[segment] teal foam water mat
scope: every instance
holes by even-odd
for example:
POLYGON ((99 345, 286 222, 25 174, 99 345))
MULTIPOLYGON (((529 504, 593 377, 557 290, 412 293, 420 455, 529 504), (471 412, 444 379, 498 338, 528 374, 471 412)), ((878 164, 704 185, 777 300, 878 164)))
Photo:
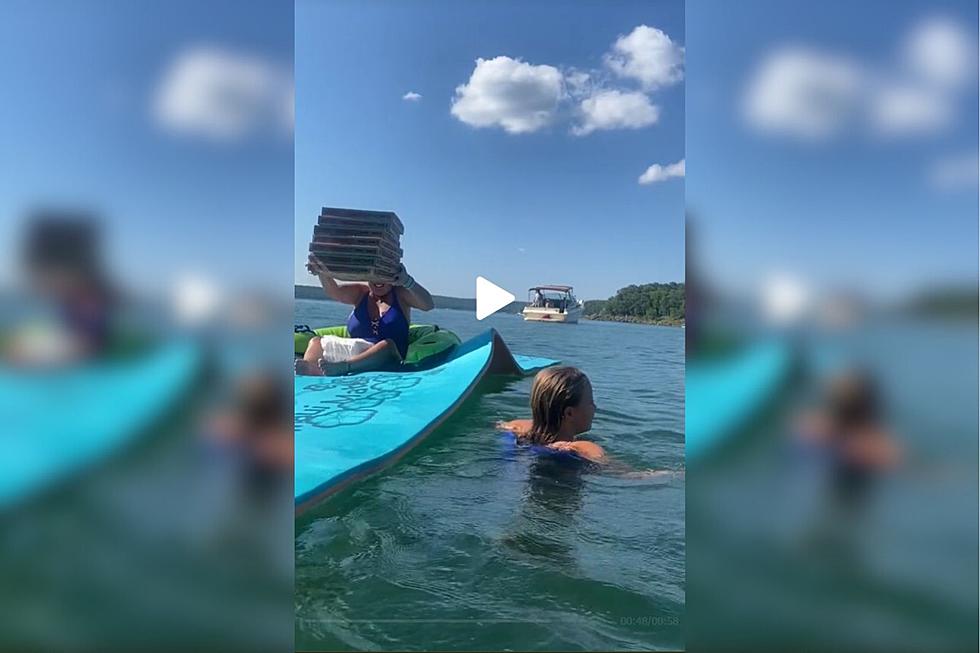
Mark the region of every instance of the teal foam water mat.
POLYGON ((790 351, 784 343, 775 340, 753 344, 732 356, 707 362, 689 361, 686 370, 686 429, 685 436, 687 461, 695 460, 709 453, 737 432, 766 402, 778 389, 790 367, 790 351))
POLYGON ((295 383, 295 456, 294 496, 297 515, 354 481, 391 465, 423 439, 458 408, 487 374, 528 375, 559 362, 553 359, 513 355, 497 332, 491 329, 458 346, 445 362, 431 369, 405 372, 372 372, 340 377, 296 376, 295 383))
POLYGON ((27 370, 0 368, 0 416, 4 453, 0 458, 0 508, 16 503, 111 457, 144 433, 158 420, 164 418, 194 380, 200 364, 200 352, 192 343, 175 342, 156 346, 146 353, 120 360, 106 361, 60 370, 27 370))

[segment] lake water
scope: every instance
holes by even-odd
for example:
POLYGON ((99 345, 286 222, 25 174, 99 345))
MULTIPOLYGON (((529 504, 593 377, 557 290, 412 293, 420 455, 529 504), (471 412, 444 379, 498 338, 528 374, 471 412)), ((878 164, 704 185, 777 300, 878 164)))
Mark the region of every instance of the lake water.
MULTIPOLYGON (((679 473, 655 479, 630 478, 607 472, 570 473, 506 460, 493 425, 497 420, 529 416, 530 380, 488 379, 451 418, 399 462, 335 495, 295 523, 296 649, 497 650, 641 650, 682 648, 685 593, 684 386, 684 330, 674 328, 587 321, 574 325, 526 323, 517 315, 497 314, 479 323, 469 311, 436 310, 413 314, 414 321, 452 330, 465 340, 491 327, 498 330, 513 352, 560 359, 585 371, 593 382, 597 410, 591 437, 612 456, 635 469, 673 469, 679 473)), ((315 327, 344 323, 350 308, 333 302, 297 300, 295 322, 315 327)))
POLYGON ((978 597, 977 518, 978 394, 976 322, 954 323, 890 318, 836 333, 811 334, 797 341, 801 369, 779 398, 712 465, 691 465, 687 504, 689 580, 688 644, 692 650, 910 650, 955 651, 976 649, 978 597), (828 472, 818 459, 789 455, 792 418, 811 403, 822 375, 846 362, 869 370, 882 390, 885 424, 905 452, 902 466, 874 482, 863 503, 855 503, 850 511, 829 512, 828 472))

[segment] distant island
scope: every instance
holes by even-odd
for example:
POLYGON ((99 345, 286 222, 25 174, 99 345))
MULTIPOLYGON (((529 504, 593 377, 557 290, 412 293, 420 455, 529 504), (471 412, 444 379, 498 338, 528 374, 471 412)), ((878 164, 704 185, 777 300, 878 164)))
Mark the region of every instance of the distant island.
POLYGON ((585 319, 638 323, 666 326, 682 326, 685 322, 685 284, 680 282, 652 283, 640 285, 631 285, 621 289, 612 297, 606 300, 590 300, 585 302, 584 315, 585 319))
MULTIPOLYGON (((637 323, 667 326, 682 326, 685 319, 685 283, 671 282, 633 285, 620 289, 613 297, 603 300, 588 300, 584 302, 583 318, 592 320, 637 323)), ((476 299, 433 295, 435 308, 475 311, 476 299)), ((295 285, 294 295, 296 299, 328 300, 320 286, 295 285)), ((514 301, 501 311, 508 313, 520 313, 528 302, 514 301)))
POLYGON ((899 311, 912 315, 975 321, 978 319, 978 296, 977 285, 973 282, 967 283, 927 288, 916 293, 897 307, 899 311))

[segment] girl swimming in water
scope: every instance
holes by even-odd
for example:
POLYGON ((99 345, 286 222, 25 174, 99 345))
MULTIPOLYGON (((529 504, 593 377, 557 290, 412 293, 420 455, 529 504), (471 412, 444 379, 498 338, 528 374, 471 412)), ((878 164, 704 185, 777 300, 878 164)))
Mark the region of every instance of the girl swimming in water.
POLYGON ((659 477, 671 478, 683 475, 683 471, 657 470, 652 469, 638 470, 620 461, 610 458, 600 445, 576 437, 590 430, 596 410, 591 382, 582 370, 566 366, 547 368, 538 373, 533 382, 531 392, 531 402, 532 419, 520 419, 497 423, 497 428, 512 433, 519 443, 559 453, 572 454, 586 461, 601 465, 606 471, 613 472, 625 478, 644 479, 659 477))
POLYGON ((591 383, 582 371, 573 367, 550 367, 539 372, 534 380, 531 391, 531 401, 532 419, 520 419, 498 423, 498 428, 514 433, 518 442, 544 447, 560 452, 574 453, 583 458, 595 462, 604 462, 605 452, 599 445, 585 440, 575 440, 577 436, 590 430, 596 409, 591 383))
POLYGON ((805 414, 799 419, 796 434, 800 444, 813 451, 825 453, 831 463, 830 470, 834 497, 841 506, 854 508, 865 503, 875 481, 886 472, 895 469, 902 461, 902 449, 885 423, 879 390, 871 374, 862 370, 850 370, 833 377, 825 389, 824 409, 805 414))

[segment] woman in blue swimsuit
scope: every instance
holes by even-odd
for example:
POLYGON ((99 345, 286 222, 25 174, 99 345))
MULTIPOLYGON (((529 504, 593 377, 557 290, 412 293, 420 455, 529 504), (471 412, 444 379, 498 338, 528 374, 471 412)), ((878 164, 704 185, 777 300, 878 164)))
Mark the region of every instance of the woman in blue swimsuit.
POLYGON ((600 445, 577 437, 591 429, 596 410, 591 382, 581 370, 573 367, 550 367, 538 372, 532 384, 530 402, 532 418, 498 422, 497 428, 512 435, 517 443, 529 445, 534 452, 540 454, 568 454, 581 460, 600 465, 607 470, 627 478, 639 478, 672 477, 682 475, 683 472, 650 469, 638 470, 618 460, 611 459, 600 445))
POLYGON ((317 276, 328 297, 336 301, 349 304, 354 307, 348 319, 347 328, 352 347, 344 360, 336 360, 337 356, 325 356, 324 339, 332 336, 311 339, 303 359, 296 362, 296 370, 298 374, 330 376, 393 368, 403 360, 407 353, 411 308, 430 311, 434 306, 430 293, 409 275, 403 265, 393 283, 355 283, 340 285, 318 259, 311 256, 307 265, 308 270, 317 276))

